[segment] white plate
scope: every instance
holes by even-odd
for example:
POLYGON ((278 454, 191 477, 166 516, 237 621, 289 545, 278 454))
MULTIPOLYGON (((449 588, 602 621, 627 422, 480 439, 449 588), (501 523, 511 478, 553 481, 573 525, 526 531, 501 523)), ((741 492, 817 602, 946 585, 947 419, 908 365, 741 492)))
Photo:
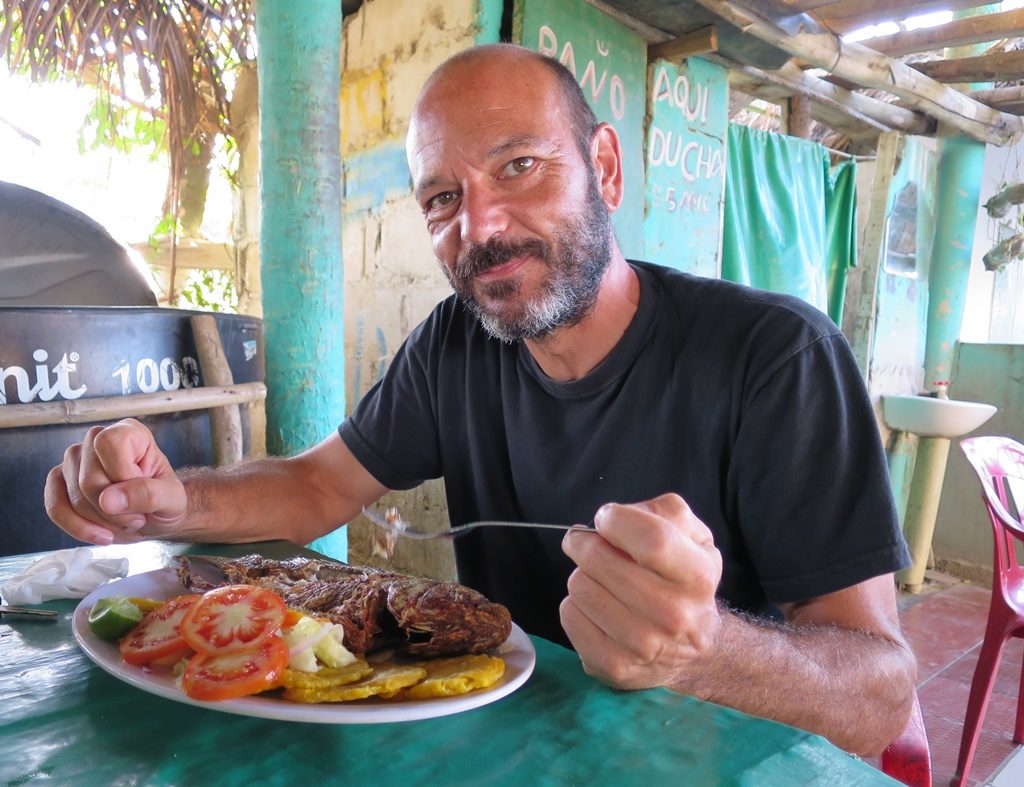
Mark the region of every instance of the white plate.
POLYGON ((180 584, 174 569, 166 568, 132 576, 102 586, 84 598, 75 611, 72 624, 75 638, 87 656, 105 671, 131 685, 148 692, 180 702, 248 716, 290 721, 343 724, 363 724, 408 721, 449 715, 485 705, 507 696, 524 683, 533 671, 536 656, 534 647, 526 634, 514 624, 509 640, 495 651, 507 663, 503 677, 493 688, 455 697, 397 702, 366 700, 357 702, 312 704, 294 703, 280 698, 255 696, 219 702, 208 702, 191 699, 180 690, 169 673, 130 665, 122 661, 116 644, 101 640, 92 634, 87 621, 88 611, 99 598, 116 595, 165 599, 187 592, 180 584))

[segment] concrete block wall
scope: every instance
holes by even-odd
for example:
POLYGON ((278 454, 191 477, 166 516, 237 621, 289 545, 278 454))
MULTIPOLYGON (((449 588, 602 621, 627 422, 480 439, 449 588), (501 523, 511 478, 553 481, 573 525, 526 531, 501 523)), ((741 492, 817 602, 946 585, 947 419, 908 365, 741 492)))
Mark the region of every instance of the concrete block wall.
MULTIPOLYGON (((367 0, 356 14, 344 20, 342 51, 341 128, 344 189, 343 244, 345 303, 346 398, 349 411, 382 374, 406 335, 451 291, 433 255, 421 211, 413 198, 403 144, 412 108, 427 75, 447 58, 479 41, 479 0, 429 0, 411 4, 406 0, 367 0)), ((388 566, 397 570, 449 579, 455 576, 451 545, 401 542, 388 566)), ((410 492, 389 494, 382 504, 394 504, 417 524, 442 529, 448 522, 442 482, 434 481, 410 492)), ((358 520, 349 525, 349 558, 353 563, 382 564, 370 554, 369 526, 358 520)))

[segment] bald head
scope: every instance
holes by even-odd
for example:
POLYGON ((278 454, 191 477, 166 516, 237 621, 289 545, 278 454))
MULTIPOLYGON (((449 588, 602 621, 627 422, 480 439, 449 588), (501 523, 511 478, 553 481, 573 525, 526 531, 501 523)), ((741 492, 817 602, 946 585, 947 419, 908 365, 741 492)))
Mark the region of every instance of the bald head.
POLYGON ((457 295, 491 335, 503 341, 536 340, 581 321, 593 308, 615 245, 609 214, 621 203, 621 155, 617 136, 610 125, 596 122, 571 73, 556 62, 520 47, 498 44, 464 51, 444 63, 429 79, 412 112, 406 146, 415 197, 423 213, 434 251, 457 295))
POLYGON ((413 121, 424 111, 430 111, 438 97, 461 92, 468 83, 475 83, 491 74, 499 78, 493 88, 500 91, 502 82, 506 83, 511 80, 529 80, 543 74, 543 79, 535 82, 536 89, 553 91, 570 126, 577 148, 585 160, 589 155, 589 146, 598 122, 580 87, 572 73, 558 61, 521 46, 503 43, 470 48, 457 53, 439 66, 428 78, 414 106, 413 121))

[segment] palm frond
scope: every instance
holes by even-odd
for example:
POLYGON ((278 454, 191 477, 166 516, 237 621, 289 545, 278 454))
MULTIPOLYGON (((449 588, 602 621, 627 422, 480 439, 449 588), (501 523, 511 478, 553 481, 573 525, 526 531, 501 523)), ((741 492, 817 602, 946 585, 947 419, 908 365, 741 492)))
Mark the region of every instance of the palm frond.
POLYGON ((28 72, 34 80, 61 78, 96 84, 101 93, 122 98, 126 103, 147 108, 156 117, 166 118, 167 148, 170 156, 172 192, 181 176, 187 147, 218 132, 229 134, 225 67, 253 59, 254 0, 0 0, 0 57, 12 71, 28 72))

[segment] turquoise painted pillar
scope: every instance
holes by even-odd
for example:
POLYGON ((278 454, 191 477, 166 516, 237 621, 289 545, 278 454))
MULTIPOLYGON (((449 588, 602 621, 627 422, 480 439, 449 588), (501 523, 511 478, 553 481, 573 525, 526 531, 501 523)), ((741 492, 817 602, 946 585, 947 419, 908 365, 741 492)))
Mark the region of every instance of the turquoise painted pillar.
MULTIPOLYGON (((267 440, 269 454, 292 455, 326 438, 344 416, 343 278, 341 244, 341 188, 339 112, 342 12, 339 0, 256 0, 260 118, 261 206, 260 254, 263 301, 267 397, 267 440)), ((315 548, 344 559, 347 545, 343 530, 315 543, 315 548)))
POLYGON ((926 333, 924 387, 931 391, 936 381, 950 379, 953 358, 963 319, 983 171, 985 144, 958 134, 940 139, 936 188, 936 230, 928 279, 928 315, 926 333))
POLYGON ((504 6, 503 0, 478 0, 477 13, 477 31, 474 42, 478 45, 497 43, 501 40, 500 35, 500 29, 504 6))
MULTIPOLYGON (((923 384, 926 390, 932 390, 936 381, 949 381, 963 319, 983 171, 986 145, 958 134, 940 137, 936 189, 936 226, 929 279, 929 295, 923 384)), ((1000 4, 996 3, 954 12, 954 20, 1000 11, 1000 4)), ((944 50, 947 57, 964 57, 982 53, 986 45, 968 45, 944 50)), ((961 87, 972 89, 980 89, 991 85, 975 84, 961 87)))

